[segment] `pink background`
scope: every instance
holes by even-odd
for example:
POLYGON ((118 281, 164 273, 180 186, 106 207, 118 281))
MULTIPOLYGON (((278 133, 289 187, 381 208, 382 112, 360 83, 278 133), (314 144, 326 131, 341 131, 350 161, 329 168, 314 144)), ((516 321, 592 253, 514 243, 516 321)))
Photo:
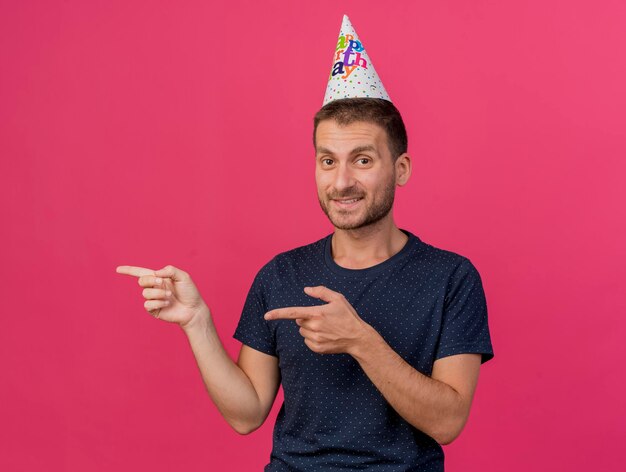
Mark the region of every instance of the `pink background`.
POLYGON ((430 244, 468 256, 481 274, 486 291, 495 358, 483 366, 469 422, 459 439, 445 447, 447 471, 612 470, 620 467, 626 427, 624 321, 626 103, 626 4, 622 1, 524 1, 316 2, 127 2, 2 2, 0 9, 0 180, 2 328, 0 332, 0 470, 156 471, 261 470, 270 455, 272 426, 282 399, 282 390, 266 423, 250 436, 239 436, 224 421, 206 393, 187 340, 178 327, 153 319, 145 310, 137 280, 114 272, 122 264, 159 268, 171 263, 190 273, 208 303, 228 352, 235 358, 241 345, 232 337, 248 289, 257 270, 275 254, 313 241, 333 231, 317 203, 313 174, 312 115, 320 108, 343 13, 349 15, 390 95, 405 117, 414 165, 412 180, 396 195, 395 221, 430 244))

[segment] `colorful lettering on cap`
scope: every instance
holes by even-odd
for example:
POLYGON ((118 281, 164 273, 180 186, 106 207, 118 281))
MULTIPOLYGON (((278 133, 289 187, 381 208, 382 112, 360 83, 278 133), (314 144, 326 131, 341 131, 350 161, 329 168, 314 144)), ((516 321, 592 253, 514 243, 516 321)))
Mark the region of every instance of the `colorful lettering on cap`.
POLYGON ((323 106, 333 100, 351 97, 361 97, 380 98, 391 101, 375 70, 367 53, 348 17, 344 15, 335 51, 333 57, 333 61, 324 99, 323 106))

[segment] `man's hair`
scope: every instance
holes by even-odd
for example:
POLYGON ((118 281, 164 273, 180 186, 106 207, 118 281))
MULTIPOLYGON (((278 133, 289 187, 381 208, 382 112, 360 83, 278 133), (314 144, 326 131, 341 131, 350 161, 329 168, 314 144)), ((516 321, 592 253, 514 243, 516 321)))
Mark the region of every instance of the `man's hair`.
POLYGON ((400 155, 407 152, 408 140, 404 123, 399 112, 392 102, 384 99, 359 97, 352 97, 333 100, 322 107, 316 114, 314 118, 313 143, 316 148, 316 131, 320 122, 326 120, 334 120, 341 126, 348 125, 354 122, 367 122, 376 124, 386 130, 388 146, 392 156, 392 161, 395 162, 400 155))

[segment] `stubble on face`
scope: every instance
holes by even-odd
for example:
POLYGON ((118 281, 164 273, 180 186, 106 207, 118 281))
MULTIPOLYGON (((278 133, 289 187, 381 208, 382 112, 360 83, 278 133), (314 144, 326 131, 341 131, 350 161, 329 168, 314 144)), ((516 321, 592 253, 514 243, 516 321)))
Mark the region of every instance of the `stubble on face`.
POLYGON ((374 224, 378 222, 388 215, 393 206, 395 194, 395 168, 380 196, 373 195, 374 200, 368 204, 366 198, 364 204, 366 204, 365 213, 362 218, 350 222, 347 218, 354 210, 331 208, 333 199, 341 199, 367 197, 360 191, 356 187, 348 189, 341 193, 334 193, 324 196, 318 194, 318 200, 323 211, 336 228, 342 230, 351 230, 360 229, 374 224))

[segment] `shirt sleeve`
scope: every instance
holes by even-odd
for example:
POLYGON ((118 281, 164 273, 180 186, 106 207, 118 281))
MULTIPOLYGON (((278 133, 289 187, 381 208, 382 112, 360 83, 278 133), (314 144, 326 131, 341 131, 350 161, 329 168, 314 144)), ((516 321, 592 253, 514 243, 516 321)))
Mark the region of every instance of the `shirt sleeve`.
POLYGON ((447 356, 465 353, 478 353, 482 354, 481 365, 494 357, 488 323, 488 316, 485 296, 480 275, 469 259, 464 258, 450 279, 444 305, 442 328, 435 359, 439 359, 447 356))
POLYGON ((266 301, 265 280, 267 278, 266 265, 259 272, 256 276, 249 290, 242 312, 239 322, 233 335, 234 338, 247 345, 257 350, 270 355, 277 356, 276 352, 275 337, 270 329, 267 321, 263 317, 268 310, 266 301))

